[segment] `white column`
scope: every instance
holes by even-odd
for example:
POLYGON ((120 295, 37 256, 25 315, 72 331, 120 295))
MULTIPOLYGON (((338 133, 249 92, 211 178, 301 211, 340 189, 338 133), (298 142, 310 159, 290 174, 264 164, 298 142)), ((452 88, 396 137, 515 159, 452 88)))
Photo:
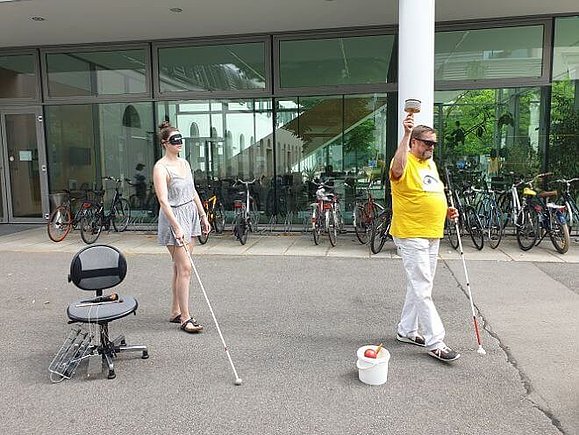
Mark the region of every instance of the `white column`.
POLYGON ((399 0, 399 54, 398 77, 398 100, 399 110, 398 137, 401 138, 403 131, 401 123, 406 114, 403 110, 405 100, 410 98, 422 101, 421 112, 415 115, 416 124, 423 124, 433 127, 434 81, 434 38, 435 16, 435 0, 399 0))

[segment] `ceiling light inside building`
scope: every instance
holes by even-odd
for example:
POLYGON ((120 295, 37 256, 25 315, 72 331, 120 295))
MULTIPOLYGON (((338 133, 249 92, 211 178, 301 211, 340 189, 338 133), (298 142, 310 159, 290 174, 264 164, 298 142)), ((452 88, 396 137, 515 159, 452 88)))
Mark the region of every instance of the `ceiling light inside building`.
POLYGON ((183 11, 183 9, 175 7, 176 8, 171 8, 169 9, 170 11, 175 13, 179 13, 183 11))
POLYGON ((45 21, 45 18, 40 16, 34 16, 29 18, 31 19, 31 20, 40 22, 41 21, 45 21))

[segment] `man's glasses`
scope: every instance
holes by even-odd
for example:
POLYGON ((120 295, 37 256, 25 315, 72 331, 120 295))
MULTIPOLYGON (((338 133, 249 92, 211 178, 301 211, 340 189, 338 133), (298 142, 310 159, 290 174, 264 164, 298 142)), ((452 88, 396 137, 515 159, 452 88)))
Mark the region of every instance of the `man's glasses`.
POLYGON ((426 140, 419 138, 414 138, 417 140, 425 144, 427 147, 432 148, 437 145, 437 141, 426 140))
POLYGON ((176 134, 169 137, 168 142, 172 145, 182 145, 183 143, 183 138, 181 134, 176 134))

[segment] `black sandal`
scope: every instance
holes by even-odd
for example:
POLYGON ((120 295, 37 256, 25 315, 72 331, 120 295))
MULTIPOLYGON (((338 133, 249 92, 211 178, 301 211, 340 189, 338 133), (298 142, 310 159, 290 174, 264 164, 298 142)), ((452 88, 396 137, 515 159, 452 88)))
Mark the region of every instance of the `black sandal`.
POLYGON ((180 329, 188 333, 197 333, 202 331, 203 330, 203 326, 198 323, 195 319, 191 318, 184 322, 180 325, 180 329), (189 328, 188 325, 193 325, 189 328))
POLYGON ((168 321, 171 323, 181 323, 181 314, 176 315, 174 318, 173 318, 168 321))

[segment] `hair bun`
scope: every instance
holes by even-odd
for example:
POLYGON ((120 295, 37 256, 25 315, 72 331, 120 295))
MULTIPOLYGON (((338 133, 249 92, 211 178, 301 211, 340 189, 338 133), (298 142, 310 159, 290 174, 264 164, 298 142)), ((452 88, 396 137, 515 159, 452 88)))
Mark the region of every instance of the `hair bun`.
POLYGON ((159 129, 162 130, 166 128, 172 127, 169 121, 170 120, 165 120, 159 125, 159 129))

